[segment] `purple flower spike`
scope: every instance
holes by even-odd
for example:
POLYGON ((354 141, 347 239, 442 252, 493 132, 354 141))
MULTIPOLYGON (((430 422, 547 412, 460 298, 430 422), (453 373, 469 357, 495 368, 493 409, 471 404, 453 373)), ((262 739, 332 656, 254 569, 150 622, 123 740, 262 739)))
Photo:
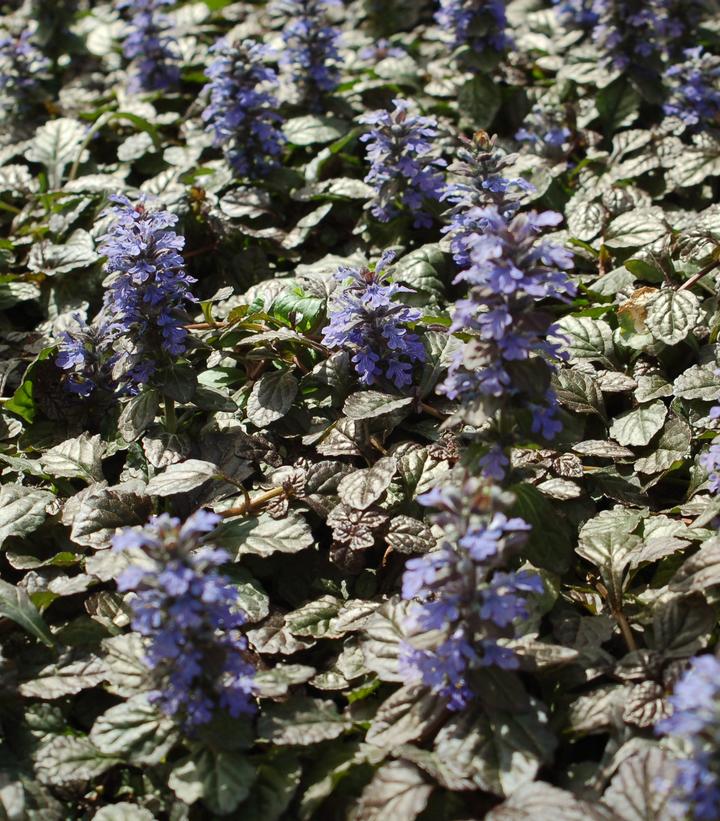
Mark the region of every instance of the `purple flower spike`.
MULTIPOLYGON (((549 369, 553 360, 562 357, 559 344, 548 339, 552 326, 551 319, 535 310, 535 302, 548 298, 566 300, 575 295, 575 287, 566 273, 573 265, 573 256, 568 250, 542 238, 543 229, 558 224, 561 218, 556 212, 532 212, 517 214, 509 220, 495 207, 469 209, 465 216, 483 230, 467 234, 464 222, 451 226, 451 238, 455 232, 455 258, 466 265, 454 281, 468 283, 468 297, 456 302, 450 331, 461 331, 472 335, 455 356, 445 381, 439 388, 442 392, 468 406, 486 399, 498 406, 522 392, 513 384, 513 365, 543 356, 549 369)), ((533 431, 551 440, 560 430, 555 417, 555 395, 545 387, 532 397, 526 396, 523 404, 531 410, 533 431)), ((492 461, 488 453, 487 463, 494 476, 498 476, 501 466, 496 451, 492 461)))
POLYGON ((279 6, 286 15, 288 20, 282 35, 285 47, 280 59, 281 65, 289 68, 296 86, 303 101, 315 110, 321 110, 323 98, 334 91, 340 81, 338 44, 340 37, 340 31, 328 23, 327 10, 329 6, 339 5, 339 0, 281 0, 279 6))
POLYGON ((432 227, 432 217, 426 210, 427 202, 440 200, 443 194, 444 178, 441 170, 446 163, 436 156, 434 141, 438 135, 437 123, 434 118, 411 115, 408 101, 395 99, 393 111, 377 111, 361 118, 359 122, 372 126, 371 130, 360 138, 367 146, 367 156, 372 166, 364 180, 375 189, 376 195, 370 205, 370 212, 381 222, 388 222, 405 210, 413 215, 415 228, 432 227))
POLYGON ((394 301, 394 296, 411 290, 390 280, 386 268, 394 257, 393 253, 385 252, 374 270, 341 267, 335 277, 345 283, 330 304, 329 323, 323 330, 324 342, 328 347, 347 349, 353 352, 352 360, 362 383, 370 386, 385 377, 400 389, 412 384, 412 367, 414 363, 425 361, 425 349, 418 336, 407 329, 406 324, 417 322, 422 316, 421 311, 394 301))
POLYGON ((479 54, 487 51, 502 52, 512 43, 506 32, 507 22, 504 0, 440 0, 440 8, 434 17, 441 28, 452 33, 454 48, 466 45, 479 54))
POLYGON ((676 763, 676 776, 671 795, 671 807, 678 818, 690 818, 702 821, 713 821, 720 816, 720 765, 717 754, 717 742, 720 737, 720 662, 714 655, 702 655, 691 660, 689 667, 675 687, 674 694, 669 698, 673 711, 672 715, 656 725, 656 731, 669 737, 683 747, 684 756, 676 763))
POLYGON ((514 637, 518 624, 528 617, 528 594, 542 594, 543 586, 539 577, 524 571, 513 573, 500 570, 510 556, 526 542, 530 526, 520 518, 508 519, 500 510, 492 512, 493 494, 490 485, 478 478, 466 478, 460 483, 451 482, 417 499, 423 504, 439 508, 433 519, 443 530, 443 539, 438 549, 407 562, 402 584, 402 598, 416 602, 409 612, 408 637, 401 646, 400 670, 408 679, 421 681, 437 693, 446 697, 451 710, 463 709, 472 698, 471 670, 485 666, 496 666, 506 669, 516 669, 518 662, 513 650, 498 643, 498 639, 514 637), (438 631, 434 640, 424 631, 438 631))
POLYGON ((8 35, 0 38, 0 98, 4 100, 6 107, 22 107, 36 88, 41 75, 49 69, 49 62, 38 48, 32 43, 32 32, 26 28, 19 36, 15 37, 8 35))
POLYGON ((685 60, 673 66, 665 73, 670 89, 669 99, 664 106, 665 115, 679 117, 686 125, 696 129, 709 126, 717 126, 720 122, 720 58, 703 52, 702 46, 685 50, 684 54, 685 60))
POLYGON ((148 640, 146 661, 154 686, 149 698, 165 713, 176 718, 188 729, 207 723, 222 708, 234 717, 253 710, 252 700, 254 669, 244 658, 247 641, 239 631, 247 619, 239 604, 239 592, 216 569, 231 559, 224 551, 201 546, 201 540, 221 522, 216 514, 198 511, 183 524, 166 514, 155 517, 141 529, 124 531, 114 538, 114 550, 141 551, 142 561, 124 570, 117 581, 120 592, 131 592, 132 628, 148 640))
POLYGON ((77 330, 69 330, 61 336, 56 364, 68 373, 65 386, 72 392, 86 397, 97 385, 122 393, 137 393, 138 386, 151 381, 159 366, 175 360, 186 352, 188 331, 184 328, 186 304, 196 301, 189 288, 196 280, 187 274, 181 252, 185 239, 171 230, 178 217, 166 211, 153 211, 143 199, 134 205, 126 196, 112 196, 111 200, 114 204, 107 212, 114 218, 109 231, 101 240, 100 251, 108 258, 104 269, 111 278, 105 294, 102 310, 90 329, 82 322, 77 330))
POLYGON ((127 9, 131 15, 127 36, 123 44, 123 53, 127 59, 135 62, 135 72, 130 83, 129 90, 134 93, 167 90, 178 86, 180 78, 180 70, 177 64, 178 58, 174 39, 167 33, 170 26, 167 16, 162 13, 161 9, 172 4, 174 0, 119 0, 116 7, 120 10, 127 9))
POLYGON ((263 61, 268 54, 268 48, 251 40, 235 43, 220 41, 212 50, 217 55, 206 72, 210 78, 209 91, 210 102, 201 116, 214 136, 214 144, 223 148, 231 165, 238 175, 257 179, 277 165, 285 140, 279 128, 283 118, 277 113, 278 101, 269 89, 277 84, 277 76, 274 70, 266 66, 263 61))
POLYGON ((143 200, 134 205, 124 196, 111 197, 115 205, 108 210, 115 219, 108 234, 102 238, 101 252, 107 256, 106 271, 114 276, 106 293, 100 322, 105 346, 114 351, 110 359, 116 381, 130 386, 149 382, 162 357, 176 358, 185 352, 187 332, 183 326, 181 313, 187 303, 195 301, 189 289, 195 279, 187 274, 181 253, 185 239, 170 230, 178 218, 168 211, 151 211, 143 200))
POLYGON ((594 0, 590 12, 596 19, 592 32, 592 40, 605 55, 606 61, 616 69, 624 71, 632 68, 645 72, 654 64, 658 67, 661 56, 677 56, 679 48, 686 43, 700 17, 702 3, 697 0, 594 0))

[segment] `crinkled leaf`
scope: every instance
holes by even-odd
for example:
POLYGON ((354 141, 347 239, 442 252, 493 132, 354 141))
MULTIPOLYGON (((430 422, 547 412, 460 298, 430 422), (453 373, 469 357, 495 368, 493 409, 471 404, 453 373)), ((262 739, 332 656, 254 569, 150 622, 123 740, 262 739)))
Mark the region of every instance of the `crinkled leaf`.
POLYGON ((314 544, 314 538, 309 526, 300 514, 292 512, 286 517, 277 521, 266 514, 262 514, 256 519, 247 519, 230 523, 221 530, 217 540, 230 549, 236 551, 238 556, 249 554, 261 556, 269 556, 274 553, 296 553, 314 544))
POLYGON ((650 405, 643 406, 623 414, 615 419, 610 427, 610 436, 623 446, 646 446, 662 428, 668 413, 666 405, 660 400, 650 405))
POLYGON ((87 737, 54 736, 39 746, 34 753, 36 774, 41 782, 53 786, 62 786, 72 784, 84 784, 100 776, 120 761, 117 757, 102 754, 87 737))
POLYGON ((286 626, 284 617, 279 614, 272 614, 262 625, 257 628, 248 631, 247 636, 252 646, 260 653, 267 655, 281 654, 285 657, 313 646, 316 642, 311 639, 300 639, 295 637, 286 626))
POLYGON ((598 458, 617 460, 625 459, 634 457, 633 451, 627 448, 621 446, 611 441, 599 440, 586 440, 573 445, 573 451, 582 455, 598 458))
POLYGON ((617 249, 632 248, 641 248, 662 238, 668 232, 662 209, 658 207, 649 207, 632 210, 615 218, 608 227, 605 236, 605 243, 609 246, 617 249))
POLYGON ((258 719, 258 737, 277 745, 302 746, 336 738, 343 734, 350 726, 349 720, 338 713, 337 708, 332 701, 300 696, 294 696, 282 704, 269 704, 258 719))
POLYGON ((343 409, 344 414, 350 419, 357 421, 385 416, 400 411, 408 411, 413 401, 411 397, 398 397, 372 390, 368 390, 352 394, 345 402, 343 409))
POLYGON ((90 739, 101 753, 115 756, 137 765, 153 765, 162 762, 178 737, 178 731, 175 722, 159 713, 157 709, 149 704, 145 695, 138 695, 109 709, 96 720, 90 734, 90 739))
POLYGON ((55 642, 48 628, 37 609, 28 596, 25 590, 0 580, 0 617, 7 618, 13 621, 29 633, 48 646, 53 647, 55 642))
POLYGON ((417 292, 425 292, 422 298, 425 302, 428 294, 437 299, 443 297, 444 289, 443 280, 439 273, 445 265, 445 257, 439 246, 435 244, 429 244, 413 250, 403 256, 393 267, 393 276, 396 281, 401 281, 417 292))
POLYGON ((288 142, 298 146, 304 146, 328 143, 338 139, 344 134, 347 127, 347 122, 334 117, 307 115, 288 120, 283 127, 283 132, 288 142))
POLYGON ((277 755, 267 763, 261 763, 257 771, 257 778, 246 801, 242 805, 242 821, 278 821, 286 810, 298 787, 303 769, 294 754, 277 755))
POLYGON ((629 510, 617 509, 602 512, 583 526, 579 532, 577 553, 595 566, 600 572, 604 582, 614 602, 621 603, 624 575, 633 553, 641 543, 641 537, 632 534, 640 520, 640 515, 629 510))
POLYGON ((311 602, 285 616, 285 622, 288 628, 294 635, 318 637, 322 637, 329 632, 332 621, 340 612, 342 605, 342 601, 336 597, 327 595, 311 602))
POLYGON ((261 698, 280 698, 286 695, 291 687, 303 684, 312 679, 316 672, 315 668, 307 665, 293 664, 279 664, 271 669, 257 672, 253 680, 253 685, 257 694, 261 698))
POLYGON ((558 372, 556 379, 557 383, 555 388, 558 400, 561 404, 578 413, 593 413, 605 419, 606 413, 602 393, 596 380, 590 375, 578 370, 565 369, 558 372))
POLYGON ((278 371, 264 374, 253 386, 247 405, 247 414, 249 421, 258 427, 262 428, 285 416, 291 407, 298 390, 298 381, 292 373, 284 371, 278 371))
POLYGON ((216 476, 219 471, 217 466, 213 463, 196 459, 190 459, 183 462, 172 464, 163 472, 153 477, 147 485, 147 493, 152 496, 167 496, 192 491, 216 476))
POLYGON ((0 546, 11 536, 25 536, 36 530, 46 519, 46 506, 55 499, 53 494, 47 491, 25 488, 18 485, 5 485, 0 490, 0 546))
POLYGON ((101 460, 103 453, 102 443, 99 435, 91 436, 84 432, 79 437, 69 440, 46 451, 42 456, 40 461, 45 471, 51 476, 69 478, 80 478, 89 482, 102 480, 103 476, 101 460))
POLYGON ((130 399, 123 409, 118 422, 118 431, 126 442, 131 442, 143 433, 153 422, 158 412, 160 396, 157 390, 151 388, 143 391, 130 399))
POLYGON ((669 469, 678 461, 689 455, 692 437, 692 433, 688 424, 677 416, 671 416, 667 422, 657 443, 652 452, 647 456, 637 460, 635 464, 636 470, 644 474, 654 474, 669 469))
POLYGON ((490 76, 484 73, 478 73, 471 79, 466 81, 458 90, 458 102, 461 113, 468 126, 474 129, 485 129, 490 127, 501 105, 502 97, 500 89, 490 76))
POLYGON ((105 655, 106 671, 106 677, 109 683, 108 690, 115 695, 126 697, 131 697, 141 691, 147 690, 150 675, 148 666, 145 661, 146 651, 142 637, 137 633, 128 633, 105 639, 102 644, 105 655))
POLYGON ((652 647, 672 658, 686 658, 698 652, 707 642, 714 626, 714 611, 704 600, 700 594, 687 597, 677 597, 657 603, 654 609, 652 627, 652 647))
POLYGON ((670 581, 670 588, 672 592, 685 594, 697 592, 706 594, 710 588, 720 584, 720 540, 713 538, 705 543, 698 552, 688 558, 681 566, 670 581))
POLYGON ((538 702, 532 712, 519 710, 514 714, 495 709, 487 715, 480 713, 466 713, 453 716, 438 734, 435 746, 437 754, 447 762, 456 762, 453 768, 468 778, 479 788, 500 795, 511 795, 525 784, 533 781, 541 765, 550 760, 554 750, 555 740, 547 725, 547 718, 538 702))
POLYGON ((555 515, 554 504, 539 490, 526 482, 512 487, 516 498, 512 509, 513 514, 524 519, 531 527, 527 544, 524 548, 524 554, 533 564, 554 572, 563 572, 569 565, 572 555, 572 544, 570 530, 567 522, 562 517, 555 515))
POLYGON ((587 317, 577 317, 567 316, 558 321, 555 326, 557 334, 561 341, 562 347, 569 353, 571 363, 584 361, 597 362, 612 369, 615 352, 612 330, 606 321, 587 317))
POLYGON ((34 679, 22 683, 19 688, 20 693, 26 697, 47 700, 51 700, 78 693, 85 689, 93 688, 107 679, 107 672, 105 663, 96 656, 66 664, 58 665, 52 664, 40 671, 34 679))
POLYGON ((717 373, 718 369, 716 365, 693 365, 675 379, 673 389, 676 396, 686 399, 699 399, 705 401, 716 401, 720 393, 720 377, 717 373))
POLYGON ((433 549, 436 544, 436 540, 428 526, 421 521, 405 515, 397 515, 392 518, 390 527, 385 538, 389 546, 401 553, 425 553, 433 549))
POLYGON ((85 139, 87 127, 78 121, 69 118, 61 117, 47 122, 38 128, 26 155, 28 160, 43 164, 48 172, 48 181, 51 188, 59 188, 65 167, 79 157, 80 149, 85 139))
POLYGON ((48 276, 55 276, 93 265, 99 258, 91 233, 79 228, 63 243, 55 244, 45 241, 34 245, 28 258, 28 268, 34 272, 40 272, 48 276))
POLYGON ((522 785, 508 800, 488 813, 486 817, 487 821, 534 821, 541 818, 551 818, 555 821, 617 821, 608 810, 601 805, 579 800, 571 793, 560 789, 542 781, 522 785))
POLYGON ((409 608, 413 605, 408 602, 389 601, 385 604, 370 618, 365 630, 362 646, 365 661, 369 669, 376 673, 383 681, 396 682, 404 682, 405 678, 398 668, 398 659, 400 647, 400 643, 406 636, 403 626, 407 621, 409 608))
POLYGON ((446 715, 446 699, 435 694, 422 684, 411 684, 400 688, 383 703, 375 715, 366 737, 367 742, 379 747, 390 750, 401 744, 426 738, 436 730, 446 715))
POLYGON ((119 487, 117 488, 90 488, 70 517, 64 521, 72 526, 70 537, 77 544, 95 549, 101 549, 109 546, 113 537, 119 528, 144 524, 151 512, 150 499, 145 495, 119 487))
POLYGON ((655 339, 671 346, 684 340, 700 320, 700 306, 698 298, 690 291, 677 291, 673 289, 663 289, 650 299, 646 306, 645 324, 655 339))
POLYGON ((260 582, 246 569, 237 565, 231 565, 225 572, 226 576, 238 590, 238 603, 247 616, 247 623, 251 624, 259 622, 269 614, 270 599, 267 593, 260 582))
POLYGON ((603 803, 620 818, 624 821, 669 821, 677 817, 670 804, 671 792, 658 787, 664 783, 673 783, 675 775, 675 768, 669 754, 657 747, 650 747, 626 759, 620 766, 603 796, 603 803))
POLYGON ((358 807, 358 815, 365 821, 380 821, 388 818, 413 820, 425 809, 433 787, 423 777, 418 768, 409 762, 400 760, 387 762, 379 768, 360 796, 358 807))
POLYGON ((357 470, 343 478, 338 486, 338 493, 342 502, 353 508, 364 510, 379 499, 388 488, 397 469, 397 463, 394 457, 384 457, 377 461, 371 468, 357 470))
POLYGON ((173 767, 168 780, 168 785, 182 802, 189 805, 201 800, 212 813, 223 815, 233 812, 249 795, 251 788, 257 777, 257 770, 244 755, 238 752, 206 749, 201 748, 194 754, 180 761, 173 767))

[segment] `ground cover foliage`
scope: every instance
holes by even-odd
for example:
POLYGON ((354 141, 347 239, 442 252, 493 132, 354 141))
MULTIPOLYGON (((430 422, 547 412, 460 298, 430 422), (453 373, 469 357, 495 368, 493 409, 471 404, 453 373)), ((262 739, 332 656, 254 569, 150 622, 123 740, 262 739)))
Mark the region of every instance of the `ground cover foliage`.
POLYGON ((0 808, 8 819, 424 819, 711 819, 720 816, 717 627, 720 581, 719 309, 720 13, 712 3, 665 0, 488 0, 275 0, 271 2, 26 0, 0 3, 0 386, 0 808))

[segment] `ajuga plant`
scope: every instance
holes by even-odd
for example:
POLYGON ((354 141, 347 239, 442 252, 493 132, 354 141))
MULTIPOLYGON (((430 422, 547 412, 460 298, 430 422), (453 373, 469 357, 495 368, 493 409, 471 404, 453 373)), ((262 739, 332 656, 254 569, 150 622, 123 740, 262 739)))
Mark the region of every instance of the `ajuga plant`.
POLYGON ((49 68, 49 62, 33 41, 32 31, 26 29, 17 36, 6 33, 0 36, 0 113, 7 115, 28 107, 28 104, 37 93, 44 73, 49 68))
POLYGON ((288 18, 282 35, 285 48, 280 58, 280 63, 290 71, 301 102, 315 110, 322 110, 324 98, 335 89, 339 82, 339 58, 338 46, 340 35, 339 30, 328 23, 327 7, 340 4, 338 0, 279 0, 278 6, 288 18))
POLYGON ((658 732, 666 735, 677 749, 678 757, 675 763, 676 775, 674 782, 657 786, 669 790, 674 817, 696 819, 700 821, 715 821, 720 815, 720 757, 718 753, 720 742, 720 662, 714 655, 697 656, 677 684, 669 700, 672 707, 672 715, 656 725, 658 732))
POLYGON ((329 323, 323 330, 323 341, 328 347, 348 350, 353 354, 352 361, 361 382, 369 386, 386 379, 399 389, 412 384, 413 364, 425 361, 425 349, 418 335, 410 331, 407 326, 421 319, 422 312, 394 300, 398 294, 411 293, 412 289, 390 280, 388 267, 394 258, 394 252, 385 252, 374 268, 354 269, 343 265, 335 275, 342 284, 329 306, 329 323))
MULTIPOLYGON (((495 205, 479 210, 474 217, 483 228, 482 232, 472 235, 465 244, 467 264, 454 279, 456 283, 465 282, 469 288, 467 296, 454 304, 450 332, 461 332, 469 337, 456 353, 440 390, 449 397, 460 401, 459 417, 475 425, 494 418, 500 430, 506 430, 509 420, 503 412, 514 405, 516 410, 526 408, 530 411, 532 432, 550 440, 561 430, 556 415, 556 401, 549 384, 554 362, 562 355, 559 342, 548 338, 553 326, 552 317, 537 304, 544 299, 566 300, 574 295, 575 287, 565 272, 573 267, 573 256, 568 250, 542 237, 543 230, 561 222, 561 215, 553 211, 520 213, 507 220, 495 205)), ((492 461, 484 467, 498 478, 502 475, 504 461, 497 449, 492 449, 492 461)))
POLYGON ((181 253, 185 239, 170 229, 177 223, 177 217, 169 211, 152 211, 143 200, 133 204, 124 196, 112 197, 115 205, 109 209, 114 219, 109 232, 103 239, 100 250, 107 258, 106 271, 112 277, 105 296, 101 326, 105 329, 112 354, 113 375, 118 381, 132 385, 146 383, 151 377, 162 360, 173 360, 185 353, 187 332, 183 326, 183 309, 194 300, 190 288, 196 280, 187 274, 181 253))
POLYGON ((406 679, 422 681, 435 692, 447 698, 449 708, 455 710, 464 708, 474 696, 473 671, 489 665, 511 670, 518 666, 518 659, 504 640, 514 636, 518 625, 528 614, 527 595, 543 593, 543 584, 538 576, 527 571, 507 572, 508 561, 526 542, 530 526, 520 518, 508 518, 502 511, 502 493, 485 479, 465 476, 450 481, 417 499, 421 504, 435 509, 434 522, 442 531, 442 540, 438 549, 407 562, 402 581, 402 597, 412 602, 405 627, 408 638, 401 645, 400 670, 406 679))
POLYGON ((631 69, 646 73, 653 68, 659 68, 658 59, 663 56, 677 54, 686 35, 692 32, 701 15, 699 0, 595 0, 591 9, 598 18, 592 30, 592 39, 605 55, 606 61, 619 71, 631 69))
POLYGON ((195 279, 187 274, 181 252, 185 239, 169 229, 177 222, 177 217, 166 211, 152 211, 144 199, 134 204, 125 196, 114 196, 109 213, 113 218, 109 231, 102 239, 100 250, 107 258, 105 269, 109 277, 102 310, 95 322, 93 331, 67 332, 61 341, 59 365, 70 373, 66 385, 72 392, 88 395, 95 386, 92 373, 110 371, 110 379, 120 393, 135 393, 139 386, 150 381, 160 366, 171 363, 186 351, 187 332, 184 326, 184 308, 194 300, 190 288, 195 279))
POLYGON ((720 57, 704 52, 702 47, 689 48, 684 51, 684 61, 670 67, 665 75, 669 90, 668 98, 664 106, 664 111, 667 115, 680 118, 686 125, 696 129, 701 126, 715 127, 720 125, 720 57))
POLYGON ((142 528, 127 529, 113 538, 113 548, 137 559, 118 577, 118 590, 135 594, 129 600, 132 616, 131 625, 147 642, 145 657, 151 683, 148 699, 188 728, 208 723, 221 709, 234 717, 251 711, 254 669, 244 655, 248 643, 240 631, 247 618, 239 603, 239 591, 217 570, 231 559, 225 551, 203 544, 203 537, 217 526, 222 517, 200 510, 184 522, 165 514, 153 518, 142 528))
POLYGON ((502 216, 509 218, 519 209, 522 194, 533 190, 533 186, 524 179, 504 176, 504 169, 515 161, 516 155, 506 154, 496 146, 496 138, 478 130, 471 139, 461 136, 455 159, 448 169, 449 182, 443 190, 442 199, 453 204, 447 215, 449 223, 442 231, 450 235, 451 248, 455 262, 461 268, 470 265, 469 244, 474 236, 485 228, 478 218, 486 206, 494 206, 502 216))
POLYGON ((504 0, 440 0, 440 7, 435 17, 440 27, 451 34, 454 47, 467 46, 475 52, 480 54, 487 51, 502 52, 508 47, 510 40, 506 32, 507 22, 504 0))
POLYGON ((127 59, 133 61, 135 70, 128 87, 132 92, 168 90, 178 85, 180 77, 180 72, 174 40, 169 33, 170 23, 167 16, 162 13, 162 8, 173 4, 174 0, 118 0, 117 7, 131 14, 128 30, 123 44, 123 53, 127 59))
POLYGON ((112 368, 106 353, 106 347, 101 330, 95 323, 89 325, 77 314, 72 327, 60 333, 58 337, 58 351, 55 361, 58 367, 65 371, 63 383, 66 390, 81 397, 87 397, 97 389, 102 393, 110 393, 114 391, 115 385, 112 375, 112 368))
POLYGON ((381 222, 387 222, 405 211, 412 215, 414 227, 431 227, 433 219, 428 207, 430 202, 439 200, 443 194, 444 180, 441 170, 446 164, 438 155, 434 142, 439 134, 435 118, 409 114, 410 106, 406 100, 395 99, 393 111, 379 110, 359 119, 362 123, 373 127, 359 139, 367 144, 367 155, 371 167, 364 180, 375 189, 376 194, 369 206, 372 215, 381 222))
POLYGON ((285 140, 279 128, 282 118, 277 112, 278 102, 271 89, 278 83, 275 71, 263 62, 270 52, 265 46, 251 40, 232 42, 222 40, 212 48, 216 56, 206 72, 209 77, 209 104, 201 115, 214 137, 214 144, 222 148, 231 166, 238 175, 255 179, 277 165, 285 140))
POLYGON ((565 107, 558 105, 551 106, 536 104, 526 117, 521 127, 515 134, 515 139, 526 144, 532 152, 551 161, 564 161, 573 150, 573 131, 568 126, 568 112, 565 107))

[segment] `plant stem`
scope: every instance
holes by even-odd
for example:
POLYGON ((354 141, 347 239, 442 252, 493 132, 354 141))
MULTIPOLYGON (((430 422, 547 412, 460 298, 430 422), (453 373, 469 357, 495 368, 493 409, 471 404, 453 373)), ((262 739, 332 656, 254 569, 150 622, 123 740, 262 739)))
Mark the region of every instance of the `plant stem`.
POLYGON ((175 433, 177 429, 177 419, 175 409, 175 404, 173 399, 165 395, 164 400, 164 406, 165 426, 167 433, 175 433))
POLYGON ((604 584, 599 582, 594 586, 600 594, 608 603, 613 617, 618 625, 629 652, 635 652, 638 648, 636 641, 629 622, 622 609, 622 605, 615 600, 615 596, 611 595, 609 591, 604 584))
POLYGON ((98 132, 113 119, 116 112, 103 112, 97 119, 88 131, 85 138, 80 146, 75 159, 68 175, 68 181, 72 181, 76 178, 83 153, 88 147, 98 132))
POLYGON ((690 289, 701 279, 720 265, 720 259, 718 259, 709 264, 702 269, 685 282, 678 288, 678 292, 690 289))
POLYGON ((638 648, 635 638, 629 623, 622 609, 617 609, 613 608, 612 613, 620 629, 629 651, 634 653, 638 648))
POLYGON ((254 511, 263 506, 268 502, 284 494, 286 490, 282 487, 277 487, 258 495, 252 499, 248 499, 241 505, 218 513, 222 518, 228 518, 236 516, 242 516, 254 511))
POLYGON ((444 420, 448 417, 440 411, 424 402, 420 401, 419 404, 419 408, 426 413, 440 420, 444 420))
POLYGON ((215 243, 211 245, 207 245, 203 247, 185 252, 183 255, 186 260, 190 258, 194 257, 206 252, 216 250, 217 246, 215 243))
MULTIPOLYGON (((184 329, 190 331, 219 330, 236 326, 241 324, 243 320, 239 320, 232 322, 224 321, 208 323, 210 322, 191 323, 183 325, 184 329)), ((297 332, 297 341, 329 357, 332 352, 329 348, 315 341, 308 335, 297 332)), ((257 325, 251 325, 246 322, 243 326, 243 330, 254 331, 260 333, 267 333, 274 329, 257 325)))
POLYGON ((201 323, 197 323, 187 324, 183 326, 185 330, 206 330, 222 328, 227 326, 227 323, 212 323, 205 322, 201 323))

